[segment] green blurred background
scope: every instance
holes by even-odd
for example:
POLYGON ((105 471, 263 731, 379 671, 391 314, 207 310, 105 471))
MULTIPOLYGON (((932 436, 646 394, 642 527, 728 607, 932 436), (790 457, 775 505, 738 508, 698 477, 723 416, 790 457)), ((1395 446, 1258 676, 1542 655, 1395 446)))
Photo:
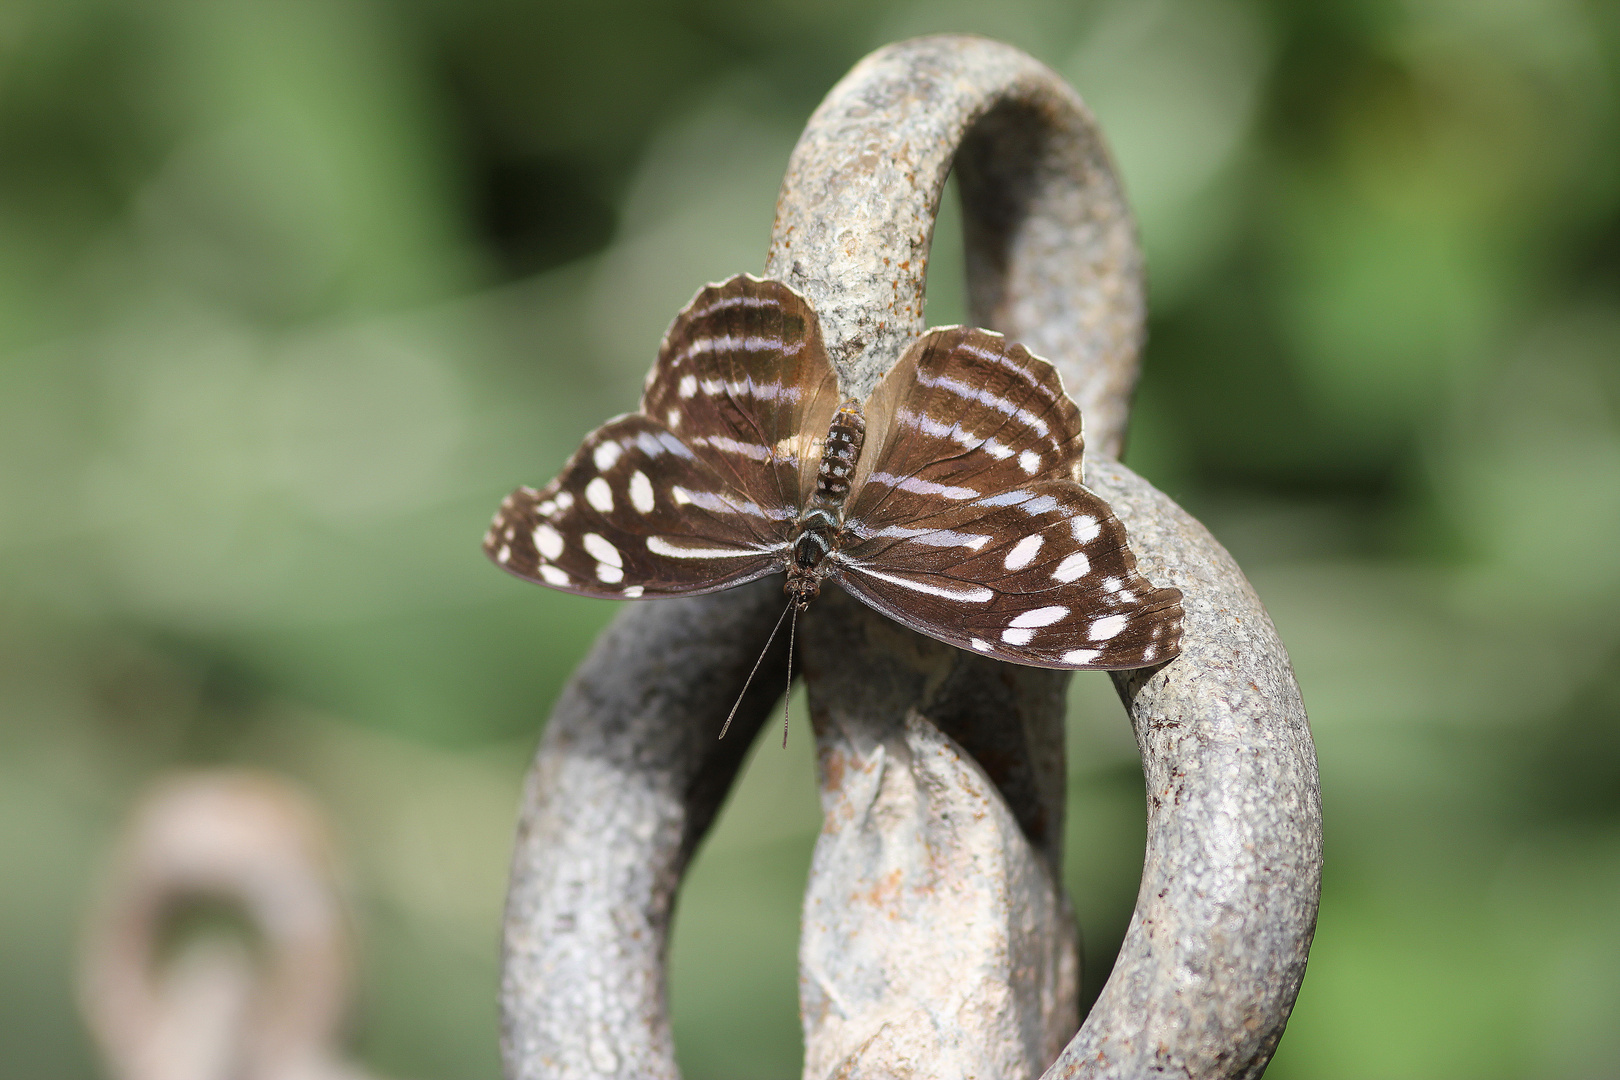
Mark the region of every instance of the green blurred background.
MULTIPOLYGON (((523 585, 489 567, 477 548, 490 512, 512 485, 545 480, 595 421, 631 406, 664 324, 702 282, 762 267, 776 188, 797 131, 827 88, 870 48, 920 32, 976 30, 1027 48, 1073 82, 1104 122, 1140 218, 1152 285, 1151 337, 1128 461, 1203 518, 1246 566, 1292 652, 1319 743, 1328 849, 1321 918, 1309 973, 1272 1077, 1620 1077, 1620 8, 1597 0, 1158 0, 789 3, 784 0, 3 0, 0 35, 0 1076, 77 1079, 103 1075, 72 1006, 77 930, 122 814, 151 777, 179 766, 252 762, 294 775, 326 804, 345 847, 365 959, 353 1046, 367 1066, 402 1080, 496 1077, 495 940, 519 781, 553 696, 612 608, 523 585)), ((796 1075, 795 927, 816 817, 809 731, 800 714, 789 750, 762 749, 693 871, 676 924, 671 992, 680 1057, 693 1080, 796 1075)), ((1141 861, 1143 794, 1135 747, 1105 679, 1081 677, 1074 692, 1068 882, 1085 927, 1088 1001, 1101 984, 1130 912, 1141 861)), ((937 249, 930 321, 961 320, 959 219, 949 206, 937 249)))

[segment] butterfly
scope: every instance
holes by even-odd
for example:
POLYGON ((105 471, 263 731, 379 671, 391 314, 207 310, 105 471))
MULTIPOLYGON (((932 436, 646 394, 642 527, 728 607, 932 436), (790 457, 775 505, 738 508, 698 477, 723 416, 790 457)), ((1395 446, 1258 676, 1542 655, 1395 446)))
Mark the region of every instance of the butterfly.
POLYGON ((490 559, 521 578, 580 595, 624 599, 687 596, 724 589, 780 573, 795 620, 828 580, 901 624, 953 645, 1013 663, 1052 668, 1126 669, 1160 663, 1178 655, 1183 614, 1178 589, 1156 587, 1138 572, 1123 526, 1103 500, 1082 485, 1082 420, 1053 366, 995 332, 957 326, 931 329, 913 343, 863 403, 842 395, 811 304, 782 282, 742 275, 702 289, 672 323, 646 381, 640 411, 613 418, 589 434, 555 480, 541 489, 520 487, 501 504, 483 544, 490 559))

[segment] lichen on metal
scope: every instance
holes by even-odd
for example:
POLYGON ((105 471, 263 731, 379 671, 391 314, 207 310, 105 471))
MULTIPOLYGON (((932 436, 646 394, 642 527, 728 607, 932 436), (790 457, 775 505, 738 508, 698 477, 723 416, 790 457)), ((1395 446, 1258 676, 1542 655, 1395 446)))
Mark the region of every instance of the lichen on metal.
MULTIPOLYGON (((919 331, 934 217, 950 170, 961 178, 972 317, 1056 363, 1087 421, 1088 483, 1114 504, 1151 579, 1181 588, 1188 614, 1181 658, 1115 678, 1141 745, 1149 795, 1149 842, 1141 894, 1125 945, 1098 1002, 1077 1032, 1078 955, 1073 918, 1060 886, 1064 796, 1063 715, 1067 673, 1002 665, 913 634, 832 590, 802 621, 802 666, 818 743, 825 824, 814 854, 799 953, 806 1077, 1256 1076, 1265 1067, 1297 993, 1314 924, 1320 872, 1320 817, 1313 747, 1286 653, 1243 575, 1203 527, 1114 459, 1122 444, 1144 321, 1141 261, 1130 216, 1096 124, 1070 87, 1022 52, 984 39, 949 35, 906 42, 872 53, 829 93, 792 153, 765 272, 801 290, 815 305, 845 392, 862 397, 919 331)), ((726 594, 627 606, 571 681, 550 720, 526 788, 507 914, 503 983, 503 1048, 509 1077, 676 1077, 663 970, 673 893, 777 691, 757 687, 742 704, 732 738, 716 743, 711 733, 740 687, 782 601, 770 580, 726 594)))

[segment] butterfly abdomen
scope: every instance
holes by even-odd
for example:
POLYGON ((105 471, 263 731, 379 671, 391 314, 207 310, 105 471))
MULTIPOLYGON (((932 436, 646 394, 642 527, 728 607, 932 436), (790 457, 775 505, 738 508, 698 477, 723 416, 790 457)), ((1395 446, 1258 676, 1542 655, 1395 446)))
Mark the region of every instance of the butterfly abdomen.
POLYGON ((835 415, 828 431, 818 469, 814 504, 825 507, 840 507, 848 493, 865 436, 865 422, 858 402, 850 401, 844 404, 835 415))

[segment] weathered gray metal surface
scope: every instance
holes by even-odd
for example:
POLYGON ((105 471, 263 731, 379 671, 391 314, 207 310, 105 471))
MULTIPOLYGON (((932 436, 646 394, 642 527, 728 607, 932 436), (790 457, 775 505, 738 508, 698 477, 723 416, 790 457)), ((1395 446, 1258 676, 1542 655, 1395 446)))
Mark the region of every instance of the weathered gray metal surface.
POLYGON ((1054 860, 1033 845, 985 772, 940 726, 1007 724, 1020 757, 1031 756, 1024 732, 1061 731, 1063 672, 1033 676, 909 632, 839 592, 828 596, 803 626, 803 666, 818 743, 824 823, 813 857, 800 945, 800 985, 808 1077, 1007 1077, 1036 1075, 1067 1042, 1077 1023, 1078 953, 1074 921, 1055 879, 1054 860))
POLYGON ((1141 257, 1131 217, 1095 122, 1073 90, 1046 67, 1014 48, 977 37, 943 36, 911 40, 870 54, 836 85, 812 116, 792 155, 779 200, 766 274, 795 286, 815 305, 846 393, 863 398, 922 328, 927 258, 945 180, 955 162, 963 195, 971 310, 978 325, 1002 330, 1063 368, 1066 389, 1082 410, 1091 449, 1113 458, 1120 452, 1143 332, 1144 304, 1141 257))
MULTIPOLYGON (((1063 714, 1068 674, 990 662, 906 631, 854 602, 830 598, 806 614, 803 664, 818 741, 825 823, 812 863, 800 948, 806 1076, 1034 1076, 1050 1062, 1078 1025, 1079 943, 1058 882, 1064 800, 1063 714)), ((1056 363, 1083 411, 1091 438, 1118 451, 1136 369, 1143 314, 1140 258, 1128 212, 1093 122, 1072 90, 1024 53, 980 38, 940 37, 903 43, 868 56, 830 92, 801 137, 786 172, 766 273, 799 287, 815 303, 847 393, 863 396, 924 325, 922 299, 935 214, 954 160, 962 178, 971 306, 975 323, 1006 332, 1056 363)))
MULTIPOLYGON (((756 680, 723 742, 717 734, 784 602, 779 582, 767 580, 723 594, 627 606, 578 669, 551 715, 525 789, 505 922, 502 987, 502 1049, 509 1077, 678 1077, 666 1006, 664 961, 674 892, 691 853, 710 823, 781 685, 775 678, 756 680)), ((781 636, 763 668, 779 674, 785 667, 785 640, 781 636)))
MULTIPOLYGON (((803 661, 819 748, 825 825, 812 866, 800 952, 807 1076, 1036 1076, 1057 1057, 1052 1075, 1151 1076, 1161 1067, 1199 1077, 1254 1075, 1269 1054, 1293 1001, 1314 921, 1321 848, 1313 750, 1287 659, 1241 574, 1201 527, 1109 457, 1120 448, 1142 333, 1140 261, 1129 216, 1094 125, 1072 90, 1021 52, 982 39, 946 36, 898 44, 863 60, 817 110, 788 166, 767 270, 813 299, 847 393, 864 394, 922 325, 921 302, 933 217, 953 159, 962 176, 974 320, 1023 341, 1058 365, 1087 418, 1093 482, 1119 509, 1151 578, 1183 588, 1189 613, 1184 657, 1124 687, 1143 749, 1151 796, 1149 858, 1135 923, 1102 999, 1075 1040, 1078 959, 1072 922, 1058 884, 1063 804, 1063 674, 992 663, 911 633, 830 589, 802 621, 803 661)), ((680 871, 734 772, 744 741, 712 737, 781 603, 768 584, 730 594, 627 608, 575 677, 550 723, 527 788, 507 921, 504 1025, 508 1075, 526 1077, 676 1076, 664 1002, 662 961, 670 902, 680 871)), ((777 691, 763 687, 743 707, 738 734, 752 734, 777 691)))
POLYGON ((1315 754, 1305 712, 1286 653, 1262 605, 1230 556, 1196 520, 1121 464, 1100 460, 1087 479, 1125 521, 1148 577, 1181 588, 1186 613, 1181 657, 1159 668, 1115 673, 1115 683, 1130 712, 1144 764, 1148 802, 1148 851, 1136 910, 1111 976, 1081 1030, 1046 1077, 1256 1077, 1264 1070, 1297 996, 1316 919, 1322 855, 1319 787, 1315 754))

